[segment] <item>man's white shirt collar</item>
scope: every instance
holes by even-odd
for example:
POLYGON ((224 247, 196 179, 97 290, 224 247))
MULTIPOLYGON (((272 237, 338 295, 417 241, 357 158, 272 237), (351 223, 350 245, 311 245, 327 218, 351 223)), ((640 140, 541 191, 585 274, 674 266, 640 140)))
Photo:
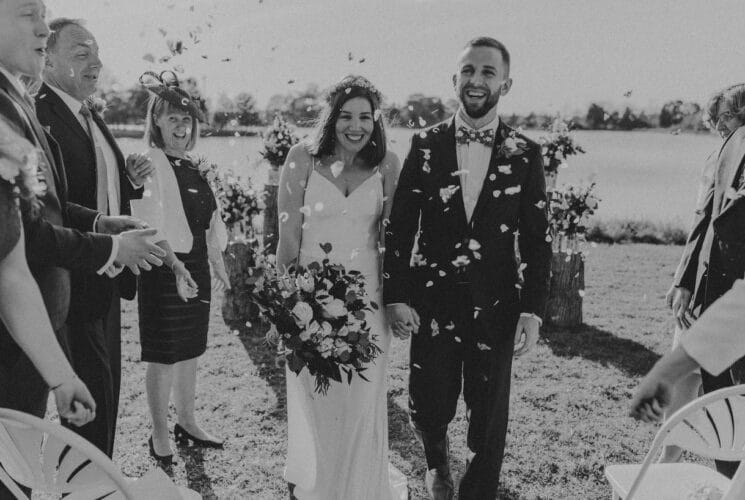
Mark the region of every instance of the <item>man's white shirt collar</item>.
POLYGON ((77 118, 83 105, 82 101, 80 101, 62 90, 48 83, 47 82, 47 86, 55 92, 62 100, 77 118))
MULTIPOLYGON (((469 129, 473 129, 473 127, 464 121, 460 114, 461 110, 457 110, 455 116, 455 122, 454 122, 456 130, 462 126, 469 129)), ((500 118, 497 114, 494 119, 490 122, 475 130, 480 130, 492 128, 496 130, 498 127, 500 122, 500 118)))
POLYGON ((11 83, 21 96, 27 94, 27 90, 21 81, 15 76, 2 66, 0 66, 0 71, 11 83))

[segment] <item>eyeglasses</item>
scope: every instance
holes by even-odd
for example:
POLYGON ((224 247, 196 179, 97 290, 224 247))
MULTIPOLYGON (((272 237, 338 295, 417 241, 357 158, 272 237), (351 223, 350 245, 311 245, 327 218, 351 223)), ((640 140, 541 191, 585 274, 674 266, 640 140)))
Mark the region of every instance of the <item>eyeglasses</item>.
POLYGON ((723 112, 718 114, 717 118, 717 122, 721 121, 725 121, 732 120, 730 119, 734 118, 734 114, 731 111, 727 110, 723 112))

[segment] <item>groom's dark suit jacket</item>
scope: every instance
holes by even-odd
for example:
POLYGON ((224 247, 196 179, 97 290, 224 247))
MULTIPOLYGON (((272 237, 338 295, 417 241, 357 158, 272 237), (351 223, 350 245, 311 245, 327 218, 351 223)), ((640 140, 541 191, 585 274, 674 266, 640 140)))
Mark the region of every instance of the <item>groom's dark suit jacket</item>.
MULTIPOLYGON (((96 155, 93 143, 88 133, 55 91, 43 83, 36 96, 36 109, 39 120, 49 131, 59 145, 66 165, 66 177, 70 201, 95 210, 97 187, 96 155)), ((118 284, 121 297, 132 300, 136 291, 136 282, 134 276, 126 270, 115 280, 94 273, 72 272, 72 293, 71 314, 84 318, 97 318, 105 315, 109 308, 112 296, 112 287, 118 284)), ((98 113, 93 109, 90 115, 105 137, 116 158, 120 189, 120 215, 130 215, 130 199, 142 197, 142 189, 135 190, 129 181, 126 174, 124 157, 114 138, 98 113)))
POLYGON ((520 311, 542 316, 547 298, 551 253, 550 240, 547 241, 548 226, 544 172, 540 147, 522 135, 515 135, 525 143, 525 151, 514 155, 504 154, 503 142, 513 130, 500 121, 490 162, 481 192, 471 219, 467 221, 458 171, 454 121, 449 120, 415 135, 399 179, 386 236, 384 299, 385 304, 401 302, 425 301, 434 308, 458 282, 470 283, 474 306, 484 309, 500 301, 507 305, 519 304, 520 311), (410 265, 415 237, 418 231, 418 254, 425 262, 421 265, 410 265), (523 279, 520 284, 515 248, 515 231, 517 231, 523 279), (458 267, 455 263, 463 255, 471 262, 467 267, 458 267), (457 189, 449 198, 448 191, 457 189))
MULTIPOLYGON (((41 199, 43 206, 40 217, 24 220, 26 252, 31 270, 38 283, 54 329, 62 327, 67 317, 70 297, 70 278, 68 269, 84 270, 92 273, 104 265, 110 256, 112 248, 112 238, 107 235, 88 233, 92 228, 97 212, 68 201, 68 187, 59 147, 52 137, 39 125, 34 112, 4 75, 0 72, 0 113, 20 134, 39 147, 43 154, 43 177, 47 187, 46 193, 41 199), (20 115, 14 103, 20 103, 26 117, 20 115)), ((0 334, 8 334, 0 324, 0 334)))

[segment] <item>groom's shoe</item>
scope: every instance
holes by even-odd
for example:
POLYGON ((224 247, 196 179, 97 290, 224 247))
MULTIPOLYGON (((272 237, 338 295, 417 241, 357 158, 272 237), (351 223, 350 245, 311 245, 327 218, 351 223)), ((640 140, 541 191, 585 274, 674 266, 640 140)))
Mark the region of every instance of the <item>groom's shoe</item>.
POLYGON ((454 482, 448 466, 444 465, 427 471, 425 477, 425 482, 426 488, 432 500, 452 500, 454 497, 454 482))

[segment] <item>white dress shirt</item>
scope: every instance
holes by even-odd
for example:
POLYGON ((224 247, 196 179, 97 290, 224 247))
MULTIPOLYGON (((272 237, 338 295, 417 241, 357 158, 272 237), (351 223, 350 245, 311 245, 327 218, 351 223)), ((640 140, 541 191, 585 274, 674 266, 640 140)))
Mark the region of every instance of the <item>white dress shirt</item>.
MULTIPOLYGON (((456 149, 460 181, 467 218, 470 221, 481 191, 488 169, 493 149, 477 142, 473 142, 466 144, 456 144, 456 149)), ((493 129, 495 134, 500 121, 497 115, 494 120, 475 130, 493 129)), ((461 117, 460 113, 456 113, 454 124, 457 131, 461 126, 472 129, 461 117)))

